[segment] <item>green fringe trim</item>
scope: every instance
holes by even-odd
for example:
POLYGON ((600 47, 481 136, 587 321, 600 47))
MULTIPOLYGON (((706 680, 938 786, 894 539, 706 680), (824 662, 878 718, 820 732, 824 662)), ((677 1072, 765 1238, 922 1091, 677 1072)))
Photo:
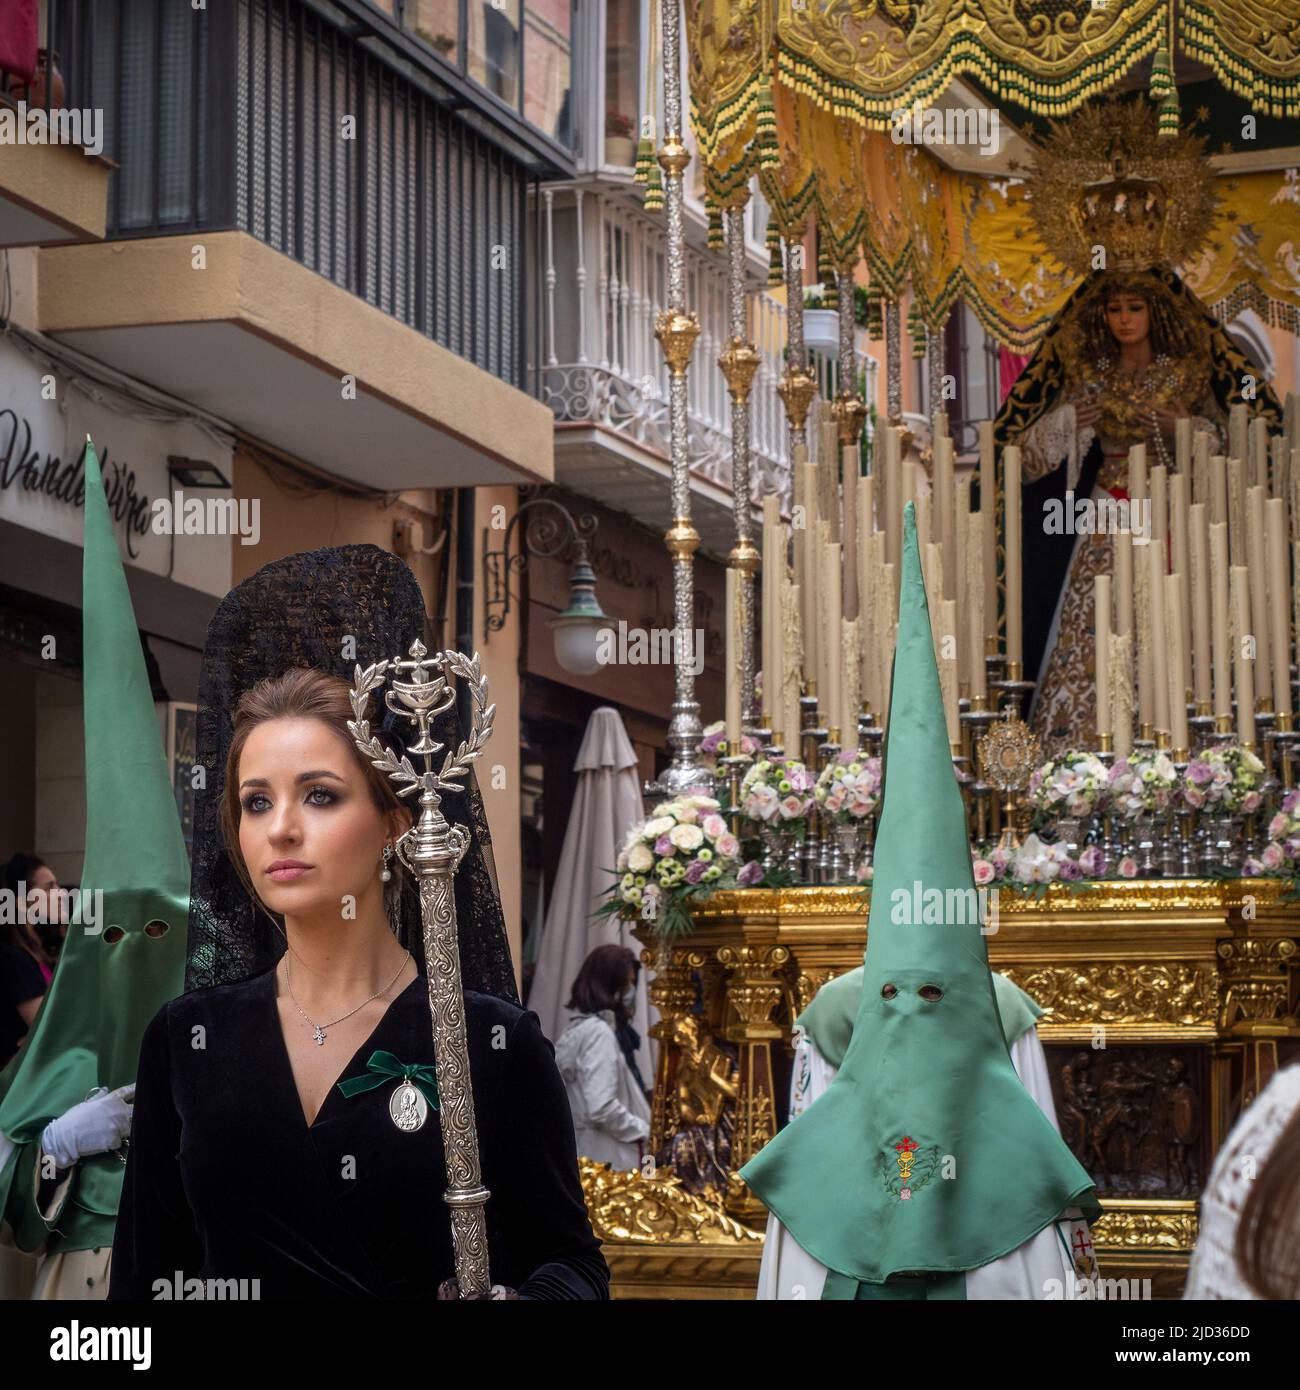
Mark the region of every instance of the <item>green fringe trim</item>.
POLYGON ((651 168, 647 178, 643 204, 645 211, 650 212, 657 212, 662 210, 664 206, 664 198, 661 171, 657 161, 651 168))
POLYGON ((1175 89, 1165 97, 1160 106, 1158 120, 1158 135, 1164 137, 1175 137, 1179 134, 1181 116, 1179 99, 1175 89))
POLYGON ((1153 102, 1159 102, 1169 95, 1173 88, 1172 71, 1167 47, 1163 43, 1158 50, 1153 61, 1149 89, 1149 96, 1153 102))
POLYGON ((657 168, 657 164, 652 140, 646 136, 639 139, 636 157, 634 177, 635 181, 644 185, 648 182, 651 168, 657 168))
POLYGON ((720 209, 714 207, 709 209, 708 218, 709 218, 707 244, 710 250, 720 250, 724 248, 725 242, 722 214, 720 209))

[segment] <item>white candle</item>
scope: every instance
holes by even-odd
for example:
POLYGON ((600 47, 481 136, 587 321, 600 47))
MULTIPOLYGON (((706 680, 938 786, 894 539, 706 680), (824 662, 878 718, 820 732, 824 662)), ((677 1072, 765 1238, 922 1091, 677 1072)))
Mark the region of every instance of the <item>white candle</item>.
POLYGON ((1289 554, 1286 543, 1285 504, 1281 498, 1270 498, 1265 502, 1269 577, 1270 649, 1272 664, 1274 709, 1277 714, 1292 714, 1290 671, 1291 642, 1290 619, 1291 614, 1289 554))
POLYGON ((740 677, 741 656, 738 571, 729 567, 726 571, 726 670, 724 674, 725 684, 725 731, 729 755, 738 752, 741 745, 741 700, 740 677))
POLYGON ((1110 683, 1109 651, 1111 631, 1111 575, 1099 574, 1094 577, 1096 705, 1096 730, 1099 740, 1112 732, 1111 714, 1112 698, 1110 683))
POLYGON ((858 570, 857 550, 858 546, 858 525, 859 453, 856 445, 841 448, 842 472, 842 504, 843 512, 842 527, 844 563, 842 580, 844 615, 847 620, 857 619, 859 612, 858 570))
POLYGON ((844 732, 843 711, 841 707, 843 689, 842 658, 841 545, 830 542, 825 548, 824 587, 827 634, 825 709, 828 728, 844 732))
POLYGON ((1209 713, 1211 698, 1211 662, 1212 654, 1210 617, 1209 524, 1206 503, 1196 503, 1189 508, 1191 537, 1192 619, 1194 662, 1193 688, 1199 714, 1209 713))
POLYGON ((1233 618, 1233 650, 1237 705, 1237 729, 1239 742, 1253 748, 1255 740, 1254 707, 1255 703, 1253 662, 1248 654, 1248 640, 1253 628, 1249 605, 1249 585, 1248 572, 1244 566, 1231 566, 1230 581, 1233 618))
POLYGON ((1006 578, 1005 587, 1006 631, 1006 656, 1009 663, 1023 664, 1023 622, 1021 562, 1021 469, 1020 448, 1009 445, 1003 452, 1005 515, 1006 578))
POLYGON ((979 652, 981 661, 989 650, 985 639, 996 634, 998 608, 998 596, 996 562, 996 488, 993 426, 991 421, 982 421, 979 426, 980 474, 980 532, 983 555, 982 559, 984 631, 979 652))
POLYGON ((1182 681, 1182 653, 1185 643, 1181 603, 1181 578, 1176 572, 1164 576, 1165 613, 1170 651, 1168 676, 1169 682, 1168 696, 1171 746, 1185 755, 1189 751, 1186 691, 1182 681))
POLYGON ((1216 719, 1224 719, 1230 716, 1232 707, 1231 684, 1230 599, 1230 574, 1228 562, 1228 525, 1224 522, 1209 526, 1210 559, 1209 573, 1212 607, 1212 647, 1214 674, 1213 702, 1216 719))
POLYGON ((1144 556, 1147 562, 1148 580, 1148 601, 1150 613, 1150 642, 1152 657, 1153 726, 1155 730, 1169 733, 1171 729, 1168 674, 1166 620, 1164 598, 1164 582, 1165 574, 1163 546, 1153 543, 1145 547, 1144 556))
POLYGON ((1178 649, 1182 667, 1180 680, 1185 693, 1192 689, 1191 653, 1190 644, 1187 640, 1192 631, 1190 584, 1190 523, 1188 490, 1189 478, 1186 473, 1175 473, 1169 478, 1170 496, 1171 569, 1180 575, 1179 598, 1180 619, 1184 638, 1178 649))
POLYGON ((1271 702, 1272 679, 1271 647, 1267 609, 1268 570, 1267 565, 1267 536, 1264 517, 1265 488, 1262 484, 1247 489, 1247 545, 1245 566, 1248 570, 1250 601, 1256 656, 1254 676, 1257 695, 1271 702))
MULTIPOLYGON (((958 745, 960 741, 957 659, 954 641, 944 641, 942 645, 942 656, 939 668, 944 709, 950 745, 958 745)), ((957 605, 955 600, 945 599, 940 602, 941 626, 945 637, 955 637, 957 626, 957 605)))
POLYGON ((1210 525, 1228 523, 1228 495, 1226 465, 1226 458, 1222 455, 1215 455, 1208 460, 1209 474, 1210 525))

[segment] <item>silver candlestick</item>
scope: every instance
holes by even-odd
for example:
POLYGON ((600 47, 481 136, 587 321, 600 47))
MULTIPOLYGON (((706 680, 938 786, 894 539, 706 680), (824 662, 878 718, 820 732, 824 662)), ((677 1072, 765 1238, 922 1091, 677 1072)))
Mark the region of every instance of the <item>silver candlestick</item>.
POLYGON ((476 653, 472 658, 452 650, 430 656, 420 640, 411 643, 408 661, 395 657, 355 671, 350 698, 355 719, 347 725, 360 752, 398 785, 397 796, 419 795, 420 814, 414 825, 395 842, 396 853, 418 882, 442 1134, 448 1185, 443 1199, 450 1205, 453 1250, 460 1297, 485 1295, 491 1290, 484 1206, 490 1194, 482 1182, 474 1103, 471 1086, 453 878, 471 840, 465 827, 447 822, 440 808, 443 793, 465 791, 463 780, 491 735, 496 706, 487 704, 488 687, 476 653), (467 683, 473 707, 470 735, 434 769, 434 758, 448 746, 431 738, 430 721, 455 705, 456 692, 448 674, 467 683), (388 709, 417 726, 418 739, 401 758, 371 732, 367 714, 371 693, 381 689, 391 671, 392 680, 384 699, 388 709), (413 755, 424 763, 418 773, 411 763, 413 755))

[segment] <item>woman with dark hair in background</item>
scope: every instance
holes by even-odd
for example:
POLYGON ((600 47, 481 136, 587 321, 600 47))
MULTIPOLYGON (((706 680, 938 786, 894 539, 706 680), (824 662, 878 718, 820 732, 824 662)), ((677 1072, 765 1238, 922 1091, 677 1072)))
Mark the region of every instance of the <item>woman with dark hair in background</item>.
POLYGON ((577 1013, 556 1043, 556 1059, 567 1090, 575 1128, 578 1153, 622 1171, 638 1166, 649 1131, 650 1110, 635 1058, 641 1040, 629 1021, 639 964, 630 949, 610 943, 590 952, 573 984, 567 1007, 577 1013))
POLYGON ((53 872, 37 856, 19 851, 4 864, 4 889, 11 902, 10 921, 0 923, 0 1068, 8 1063, 32 1026, 51 979, 59 938, 59 927, 44 920, 49 918, 50 889, 58 886, 53 872), (54 952, 47 949, 47 934, 53 932, 54 952), (20 915, 16 909, 20 894, 25 908, 20 915))

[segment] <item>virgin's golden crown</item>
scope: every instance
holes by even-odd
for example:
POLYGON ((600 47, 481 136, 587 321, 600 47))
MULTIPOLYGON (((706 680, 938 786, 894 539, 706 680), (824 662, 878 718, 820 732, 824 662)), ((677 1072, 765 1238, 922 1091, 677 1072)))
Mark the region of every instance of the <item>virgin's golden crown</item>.
POLYGON ((1064 122, 1057 123, 1037 154, 1030 212, 1046 251, 1080 276, 1099 268, 1096 248, 1104 248, 1104 269, 1131 271, 1158 265, 1180 266, 1195 255, 1213 231, 1218 203, 1214 174, 1204 154, 1204 140, 1185 131, 1173 136, 1158 135, 1157 110, 1143 98, 1130 103, 1109 102, 1086 108, 1064 122))

